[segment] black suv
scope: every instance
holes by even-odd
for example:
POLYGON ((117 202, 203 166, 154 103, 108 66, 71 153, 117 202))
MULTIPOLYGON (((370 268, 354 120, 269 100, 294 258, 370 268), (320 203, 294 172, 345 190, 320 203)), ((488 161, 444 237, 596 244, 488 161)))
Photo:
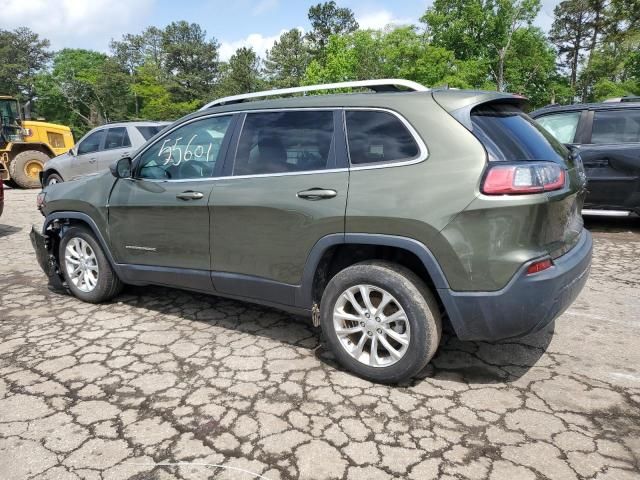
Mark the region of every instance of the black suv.
POLYGON ((582 158, 588 181, 588 192, 585 202, 585 209, 595 209, 612 213, 625 215, 634 212, 640 215, 640 102, 621 101, 615 102, 607 102, 595 104, 580 104, 565 106, 556 105, 545 107, 530 114, 540 124, 560 141, 570 146, 582 158))

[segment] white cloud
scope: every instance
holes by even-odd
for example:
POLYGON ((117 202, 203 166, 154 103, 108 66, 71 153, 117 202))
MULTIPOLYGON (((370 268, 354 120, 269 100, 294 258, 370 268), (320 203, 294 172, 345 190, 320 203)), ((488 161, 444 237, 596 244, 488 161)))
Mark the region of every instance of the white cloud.
POLYGON ((138 30, 139 25, 150 15, 155 0, 59 0, 55 2, 44 0, 1 0, 2 28, 9 29, 25 26, 36 32, 42 37, 50 40, 54 50, 67 47, 96 49, 106 51, 109 41, 113 38, 118 38, 127 31, 138 30))
POLYGON ((356 15, 356 19, 361 29, 382 29, 389 25, 403 25, 416 23, 414 19, 398 18, 394 17, 392 13, 387 10, 379 10, 377 11, 363 13, 362 15, 356 15))
MULTIPOLYGON (((264 60, 267 51, 272 47, 275 41, 279 39, 281 35, 287 31, 287 29, 283 29, 278 34, 270 36, 265 36, 259 33, 253 33, 247 36, 246 38, 234 41, 221 41, 219 52, 221 60, 227 61, 235 52, 238 48, 245 47, 250 47, 264 60)), ((301 27, 297 27, 300 31, 304 33, 304 31, 301 27)))
POLYGON ((256 6, 252 10, 252 14, 255 16, 260 15, 267 12, 277 8, 279 4, 279 0, 260 0, 256 6))

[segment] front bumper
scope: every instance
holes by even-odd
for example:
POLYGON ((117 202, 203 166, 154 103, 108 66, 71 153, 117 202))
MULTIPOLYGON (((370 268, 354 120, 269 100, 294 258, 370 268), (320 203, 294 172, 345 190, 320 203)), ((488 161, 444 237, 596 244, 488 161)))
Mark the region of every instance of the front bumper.
POLYGON ((48 284, 50 289, 60 292, 67 291, 66 285, 58 267, 55 257, 52 252, 57 246, 51 237, 45 236, 38 227, 32 226, 30 237, 32 245, 36 254, 37 261, 41 268, 48 278, 48 284))
POLYGON ((503 289, 493 292, 460 292, 447 289, 437 289, 440 295, 457 336, 462 340, 487 340, 491 341, 519 337, 541 330, 566 310, 576 298, 586 283, 590 269, 592 254, 592 242, 591 233, 584 229, 575 247, 564 255, 554 259, 554 266, 537 274, 526 275, 526 263, 503 289))

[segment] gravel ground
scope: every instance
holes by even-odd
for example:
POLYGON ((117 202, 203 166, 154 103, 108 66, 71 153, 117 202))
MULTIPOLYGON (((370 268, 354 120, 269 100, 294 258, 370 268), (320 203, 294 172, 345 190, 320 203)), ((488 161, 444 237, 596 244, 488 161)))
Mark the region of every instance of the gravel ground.
POLYGON ((591 277, 580 297, 550 331, 507 343, 461 342, 448 334, 432 364, 412 383, 397 387, 374 385, 341 370, 320 343, 318 332, 301 320, 274 310, 202 295, 155 287, 130 287, 112 303, 96 306, 48 290, 28 240, 29 224, 43 220, 34 207, 36 191, 7 190, 4 215, 0 219, 0 479, 117 479, 284 478, 415 479, 628 479, 640 477, 640 219, 589 223, 595 237, 595 257, 591 277))

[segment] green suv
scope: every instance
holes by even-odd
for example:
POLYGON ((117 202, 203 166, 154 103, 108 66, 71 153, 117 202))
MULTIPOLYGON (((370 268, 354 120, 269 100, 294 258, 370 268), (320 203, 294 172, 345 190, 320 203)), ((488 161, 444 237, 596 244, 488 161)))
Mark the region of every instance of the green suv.
POLYGON ((105 174, 46 187, 37 200, 46 219, 42 231, 32 230, 32 240, 41 266, 51 278, 60 278, 73 295, 86 302, 103 302, 117 295, 123 284, 169 286, 263 304, 312 317, 339 361, 358 375, 378 382, 398 382, 417 374, 435 354, 441 337, 441 322, 447 318, 461 340, 497 340, 525 335, 545 327, 570 305, 587 281, 593 243, 580 214, 586 187, 581 161, 521 111, 524 98, 495 92, 430 89, 406 80, 374 80, 269 91, 219 99, 170 126, 147 142, 132 159, 123 157, 105 174), (292 96, 286 94, 345 87, 369 88, 373 93, 292 96))

